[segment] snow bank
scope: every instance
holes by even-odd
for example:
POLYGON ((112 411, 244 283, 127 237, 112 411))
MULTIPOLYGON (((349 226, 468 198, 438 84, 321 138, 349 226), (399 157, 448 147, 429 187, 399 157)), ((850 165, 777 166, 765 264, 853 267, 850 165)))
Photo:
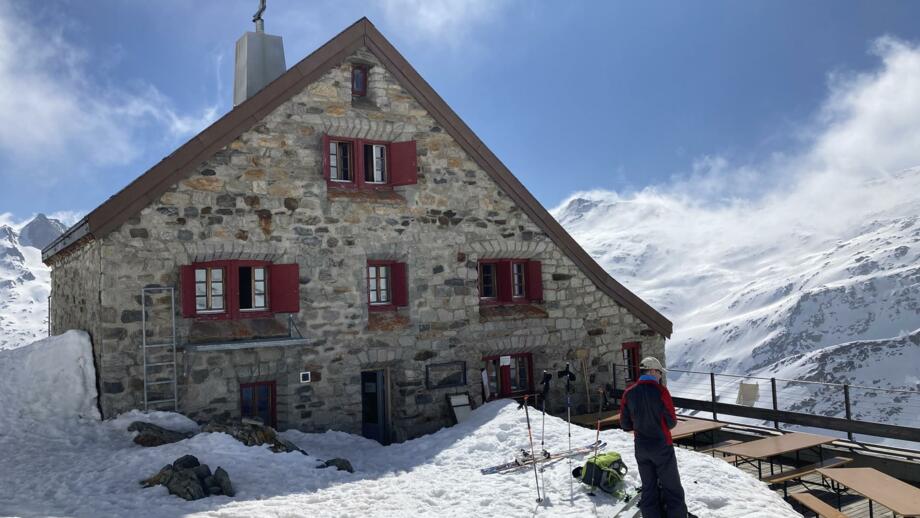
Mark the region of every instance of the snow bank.
POLYGON ((0 429, 27 421, 42 423, 67 419, 100 419, 96 400, 95 373, 89 336, 83 331, 69 331, 61 335, 44 339, 16 349, 0 350, 0 429))

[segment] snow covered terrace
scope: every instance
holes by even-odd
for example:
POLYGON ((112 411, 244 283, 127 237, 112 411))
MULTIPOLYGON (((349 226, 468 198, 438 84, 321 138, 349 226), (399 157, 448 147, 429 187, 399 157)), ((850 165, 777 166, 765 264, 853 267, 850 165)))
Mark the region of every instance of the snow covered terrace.
MULTIPOLYGON (((616 500, 602 492, 593 498, 569 473, 581 461, 549 463, 543 475, 547 500, 535 504, 534 471, 521 471, 511 474, 481 475, 480 468, 509 460, 528 441, 524 413, 511 401, 494 402, 476 409, 468 421, 415 440, 388 446, 344 433, 305 434, 294 430, 281 434, 310 454, 274 453, 263 447, 247 447, 223 433, 202 433, 177 443, 151 448, 138 447, 125 427, 134 420, 144 420, 182 431, 197 429, 196 424, 178 414, 159 412, 145 414, 135 411, 104 422, 99 420, 88 336, 74 331, 12 350, 0 351, 0 498, 0 516, 163 516, 379 516, 611 516, 616 500), (214 469, 219 466, 228 471, 236 491, 236 497, 216 496, 189 502, 168 494, 163 486, 143 489, 138 482, 184 454, 192 454, 214 469), (316 468, 321 458, 346 457, 355 467, 356 473, 316 468)), ((748 474, 719 459, 680 448, 678 458, 690 510, 701 517, 780 517, 799 516, 782 497, 748 474)), ((635 467, 631 436, 616 429, 600 433, 609 450, 621 452, 627 465, 635 467)), ((547 416, 545 441, 548 451, 564 449, 568 442, 566 422, 547 416)), ((573 426, 573 444, 587 444, 595 439, 595 431, 573 426)), ((632 469, 626 479, 631 488, 638 484, 638 473, 632 469)))

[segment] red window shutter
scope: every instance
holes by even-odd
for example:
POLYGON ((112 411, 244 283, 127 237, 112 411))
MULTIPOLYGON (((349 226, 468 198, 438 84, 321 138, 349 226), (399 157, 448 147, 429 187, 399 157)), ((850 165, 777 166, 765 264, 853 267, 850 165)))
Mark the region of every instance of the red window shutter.
POLYGON ((506 260, 504 261, 499 261, 496 265, 496 276, 498 300, 502 302, 512 302, 512 285, 513 283, 511 262, 506 260))
POLYGON ((275 313, 298 313, 300 309, 299 274, 299 265, 295 263, 293 264, 274 264, 269 267, 269 309, 275 313))
POLYGON ((408 306, 408 281, 406 263, 391 263, 391 269, 393 297, 393 303, 397 306, 408 306))
POLYGON ((389 145, 390 165, 390 183, 393 185, 408 185, 417 183, 417 154, 415 141, 409 141, 405 142, 394 142, 389 145))
POLYGON ((329 151, 330 147, 330 138, 328 134, 324 134, 322 137, 322 158, 323 176, 326 181, 330 180, 330 156, 329 151))
POLYGON ((542 277, 542 267, 540 261, 531 261, 526 262, 526 275, 525 286, 527 299, 536 302, 540 302, 543 300, 542 277))
POLYGON ((194 266, 186 265, 188 266, 180 266, 180 283, 181 305, 182 316, 186 318, 196 317, 195 279, 194 266))

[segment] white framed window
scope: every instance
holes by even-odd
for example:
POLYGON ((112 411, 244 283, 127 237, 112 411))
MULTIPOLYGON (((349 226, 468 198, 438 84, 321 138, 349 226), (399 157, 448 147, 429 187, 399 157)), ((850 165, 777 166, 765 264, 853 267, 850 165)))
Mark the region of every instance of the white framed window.
POLYGON ((196 311, 199 313, 221 313, 225 311, 224 294, 224 272, 222 268, 195 268, 195 291, 196 311))
POLYGON ((520 298, 525 296, 525 264, 520 262, 514 262, 512 265, 512 296, 516 298, 520 298))
POLYGON ((496 267, 496 263, 480 263, 480 297, 486 299, 497 298, 496 267))
POLYGON ((392 303, 390 280, 390 265, 373 264, 367 266, 368 276, 368 300, 371 305, 388 305, 392 303))
POLYGON ((245 266, 239 268, 239 307, 241 311, 253 311, 266 310, 268 306, 267 291, 266 287, 267 279, 267 270, 265 267, 245 266))
POLYGON ((338 182, 352 182, 353 161, 352 144, 349 142, 329 141, 329 168, 330 180, 338 182))
POLYGON ((364 183, 383 184, 387 183, 386 162, 387 149, 385 145, 373 144, 364 144, 364 183))

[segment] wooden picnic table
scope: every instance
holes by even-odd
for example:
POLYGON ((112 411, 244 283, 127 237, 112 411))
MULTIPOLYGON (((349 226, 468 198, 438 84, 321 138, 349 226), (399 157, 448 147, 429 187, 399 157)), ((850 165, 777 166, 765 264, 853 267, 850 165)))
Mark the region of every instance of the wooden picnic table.
POLYGON ((740 444, 718 448, 718 451, 737 456, 761 460, 766 460, 782 454, 809 449, 833 442, 838 439, 831 437, 799 432, 795 432, 747 442, 740 444))
POLYGON ((725 453, 744 459, 748 462, 757 461, 758 478, 763 478, 761 462, 768 459, 770 465, 770 475, 774 475, 773 457, 788 453, 795 452, 798 460, 799 451, 814 448, 818 448, 819 459, 823 459, 822 445, 834 442, 836 438, 800 432, 794 432, 729 446, 716 448, 716 450, 725 453))
POLYGON ((699 433, 714 431, 723 428, 727 424, 716 421, 684 417, 678 417, 677 425, 671 431, 672 440, 676 440, 694 436, 699 433))
POLYGON ((907 517, 920 517, 920 489, 881 472, 873 468, 823 468, 817 470, 820 474, 865 497, 870 501, 870 510, 873 501, 886 507, 895 513, 907 517))

